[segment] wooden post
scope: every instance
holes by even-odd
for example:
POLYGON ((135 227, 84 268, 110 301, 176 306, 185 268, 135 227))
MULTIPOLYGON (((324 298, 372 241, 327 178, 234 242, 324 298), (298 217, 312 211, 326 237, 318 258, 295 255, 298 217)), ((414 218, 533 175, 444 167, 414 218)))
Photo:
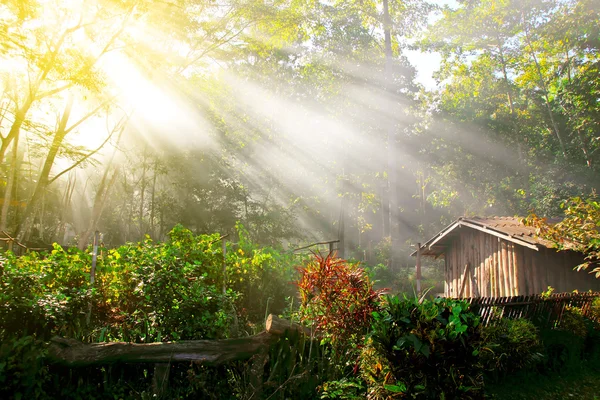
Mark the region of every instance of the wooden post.
POLYGON ((154 396, 159 399, 164 397, 168 388, 170 369, 170 363, 155 363, 154 366, 154 370, 152 382, 153 392, 154 396))
POLYGON ((500 243, 501 251, 501 267, 503 275, 503 291, 502 295, 507 297, 511 295, 510 286, 511 285, 510 272, 508 262, 508 257, 507 242, 502 239, 500 243))
POLYGON ((518 252, 521 250, 519 245, 513 244, 512 255, 513 278, 513 289, 515 297, 523 294, 520 289, 521 283, 519 268, 518 257, 518 252))
POLYGON ((255 398, 259 399, 263 398, 263 385, 265 366, 268 360, 269 354, 268 349, 266 349, 253 356, 250 361, 250 385, 252 388, 252 393, 251 398, 255 398))
POLYGON ((472 296, 476 298, 477 298, 481 297, 478 286, 477 278, 475 276, 473 269, 469 269, 470 279, 471 277, 471 282, 472 296))
POLYGON ((463 298, 463 297, 465 294, 466 286, 469 279, 468 275, 469 273, 469 264, 467 261, 467 263, 464 270, 461 287, 460 292, 458 298, 463 298))
MULTIPOLYGON (((99 232, 97 229, 94 234, 92 261, 90 276, 90 282, 93 287, 95 280, 95 272, 97 260, 98 247, 99 237, 99 232)), ((92 304, 91 299, 88 305, 88 310, 86 316, 86 324, 89 326, 91 320, 92 304)))
POLYGON ((93 247, 92 262, 90 278, 90 283, 93 285, 95 281, 95 272, 97 260, 98 247, 99 237, 99 232, 97 229, 94 234, 94 238, 93 247))
POLYGON ((418 243, 417 246, 416 268, 416 285, 417 295, 420 296, 421 292, 421 243, 418 243))
POLYGON ((226 282, 227 278, 226 273, 226 265, 227 267, 226 260, 226 239, 222 237, 221 243, 222 241, 222 252, 223 256, 222 275, 223 275, 222 292, 224 294, 226 294, 226 282))
POLYGON ((346 229, 345 225, 346 221, 346 203, 348 188, 349 179, 344 176, 342 183, 342 195, 340 215, 339 224, 339 234, 338 257, 344 259, 347 255, 347 246, 346 229))

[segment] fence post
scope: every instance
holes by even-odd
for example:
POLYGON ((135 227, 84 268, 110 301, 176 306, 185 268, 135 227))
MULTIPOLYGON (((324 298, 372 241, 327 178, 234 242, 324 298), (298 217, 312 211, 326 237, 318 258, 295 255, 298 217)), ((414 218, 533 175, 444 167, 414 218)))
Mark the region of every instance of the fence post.
POLYGON ((417 243, 417 247, 416 268, 416 285, 417 295, 420 296, 421 292, 421 243, 417 243))
POLYGON ((170 363, 155 363, 154 366, 153 378, 152 381, 153 393, 155 397, 160 399, 164 397, 169 387, 170 363))
POLYGON ((222 243, 222 250, 223 258, 222 273, 223 277, 222 292, 224 294, 226 294, 226 281, 227 277, 226 274, 226 240, 224 236, 221 241, 222 243))
POLYGON ((97 229, 94 234, 93 250, 92 257, 92 264, 91 268, 90 281, 92 285, 94 284, 95 280, 95 272, 97 260, 98 247, 99 237, 99 232, 97 229))

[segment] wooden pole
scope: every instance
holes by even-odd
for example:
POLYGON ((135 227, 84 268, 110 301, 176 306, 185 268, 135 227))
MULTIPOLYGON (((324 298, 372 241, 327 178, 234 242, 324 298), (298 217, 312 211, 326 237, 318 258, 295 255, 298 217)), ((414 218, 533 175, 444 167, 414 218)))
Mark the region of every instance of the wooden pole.
POLYGON ((416 285, 417 295, 419 295, 420 297, 421 291, 421 243, 418 243, 417 246, 416 268, 416 285))
POLYGON ((168 389, 169 377, 170 373, 171 365, 170 363, 155 363, 154 366, 154 372, 152 381, 153 393, 156 398, 162 398, 165 394, 168 389))
POLYGON ((469 273, 469 264, 468 262, 465 266, 465 268, 463 274, 461 287, 460 292, 458 297, 462 299, 465 295, 466 286, 469 279, 468 275, 469 273))
POLYGON ((226 280, 227 282, 226 269, 227 266, 226 261, 226 240, 224 236, 221 241, 222 243, 222 251, 223 257, 222 272, 223 278, 222 289, 222 293, 226 295, 226 280))
POLYGON ((97 259, 98 248, 99 236, 99 232, 97 229, 94 234, 93 251, 92 258, 92 262, 90 278, 90 283, 93 285, 95 281, 95 274, 97 259))
POLYGON ((338 238, 339 242, 338 253, 338 257, 344 259, 347 255, 347 249, 348 243, 346 235, 346 203, 348 188, 348 184, 349 180, 344 176, 342 183, 342 194, 340 214, 339 225, 338 238))
POLYGON ((472 297, 478 298, 481 297, 478 286, 476 277, 475 276, 474 271, 473 269, 469 269, 469 272, 471 280, 471 284, 472 294, 471 292, 472 297))

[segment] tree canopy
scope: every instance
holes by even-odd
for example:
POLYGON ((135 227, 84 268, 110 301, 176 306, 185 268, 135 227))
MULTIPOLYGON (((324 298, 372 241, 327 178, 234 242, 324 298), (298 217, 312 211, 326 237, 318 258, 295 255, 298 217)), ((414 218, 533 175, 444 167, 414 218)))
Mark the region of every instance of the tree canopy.
POLYGON ((560 202, 569 197, 587 195, 599 186, 599 3, 595 0, 461 0, 451 7, 423 1, 276 1, 104 0, 87 1, 29 0, 3 2, 0 7, 0 154, 2 205, 0 228, 23 242, 45 244, 55 241, 86 247, 94 230, 102 231, 107 246, 150 237, 163 240, 174 225, 181 222, 196 233, 233 232, 237 221, 242 222, 255 242, 271 245, 337 239, 347 256, 407 268, 410 245, 438 231, 443 224, 461 215, 526 215, 532 209, 544 217, 561 215, 560 202), (441 58, 436 88, 423 88, 409 56, 416 51, 437 53, 441 58))

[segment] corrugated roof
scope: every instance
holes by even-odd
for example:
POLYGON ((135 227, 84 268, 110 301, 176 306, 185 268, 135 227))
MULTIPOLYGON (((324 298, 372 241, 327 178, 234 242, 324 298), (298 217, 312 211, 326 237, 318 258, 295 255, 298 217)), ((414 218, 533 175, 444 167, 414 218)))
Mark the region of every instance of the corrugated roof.
MULTIPOLYGON (((448 241, 458 234, 457 230, 463 227, 479 230, 487 233, 538 251, 538 245, 549 248, 553 246, 551 242, 537 236, 535 228, 530 227, 521 223, 519 217, 495 217, 461 217, 421 246, 421 254, 428 256, 439 256, 444 252, 448 241)), ((412 255, 416 255, 416 250, 412 255)))

